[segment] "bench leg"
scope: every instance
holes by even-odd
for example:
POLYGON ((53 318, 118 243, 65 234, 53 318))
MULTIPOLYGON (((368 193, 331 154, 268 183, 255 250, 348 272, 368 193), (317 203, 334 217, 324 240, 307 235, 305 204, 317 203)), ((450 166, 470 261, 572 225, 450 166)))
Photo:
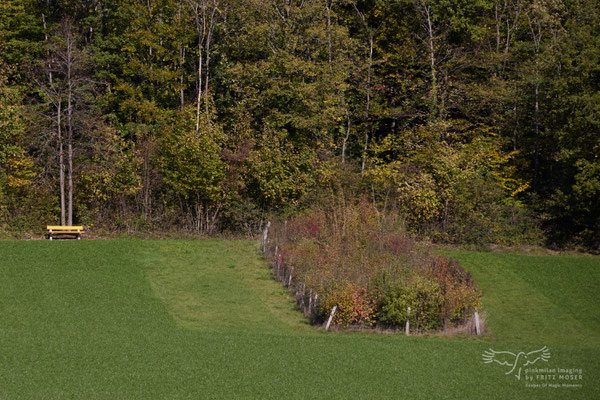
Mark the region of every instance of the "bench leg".
POLYGON ((81 235, 77 235, 77 240, 80 240, 81 239, 81 235))
POLYGON ((53 238, 51 234, 47 235, 49 236, 49 240, 53 240, 53 238))

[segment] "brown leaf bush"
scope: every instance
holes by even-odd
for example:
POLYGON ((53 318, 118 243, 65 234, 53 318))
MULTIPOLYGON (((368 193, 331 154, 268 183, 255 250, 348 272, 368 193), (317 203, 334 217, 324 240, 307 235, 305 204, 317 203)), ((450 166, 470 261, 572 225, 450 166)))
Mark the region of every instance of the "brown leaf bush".
POLYGON ((481 293, 476 287, 470 274, 461 267, 457 262, 444 257, 431 255, 409 237, 398 214, 391 211, 379 212, 366 199, 355 203, 324 207, 316 207, 289 221, 274 223, 271 229, 271 248, 278 247, 278 262, 271 253, 272 261, 293 266, 294 281, 302 283, 304 289, 321 294, 317 321, 326 321, 333 307, 338 306, 332 324, 345 327, 350 325, 394 327, 402 326, 409 317, 413 327, 421 331, 433 331, 455 327, 465 323, 480 306, 481 293), (409 316, 406 311, 409 306, 412 310, 409 316))

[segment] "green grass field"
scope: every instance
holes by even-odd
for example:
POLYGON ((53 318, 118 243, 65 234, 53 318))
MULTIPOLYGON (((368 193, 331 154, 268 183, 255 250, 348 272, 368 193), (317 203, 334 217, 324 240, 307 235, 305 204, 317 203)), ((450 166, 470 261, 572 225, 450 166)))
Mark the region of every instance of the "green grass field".
POLYGON ((145 241, 141 240, 83 241, 0 241, 0 399, 12 399, 247 398, 408 398, 437 399, 600 398, 600 295, 600 257, 541 257, 462 252, 451 253, 472 272, 483 291, 490 332, 485 338, 445 337, 406 337, 402 335, 324 332, 308 325, 294 307, 285 289, 273 280, 254 243, 242 241, 145 241), (582 388, 526 387, 526 382, 505 374, 507 366, 482 363, 481 354, 487 349, 530 352, 545 345, 550 349, 551 359, 534 367, 583 369, 582 388))

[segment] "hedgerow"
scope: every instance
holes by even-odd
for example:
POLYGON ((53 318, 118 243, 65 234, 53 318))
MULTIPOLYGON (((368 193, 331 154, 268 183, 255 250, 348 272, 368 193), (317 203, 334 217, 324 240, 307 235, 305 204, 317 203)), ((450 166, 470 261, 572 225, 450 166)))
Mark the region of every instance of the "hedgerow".
POLYGON ((350 204, 317 206, 288 221, 274 223, 270 229, 267 253, 281 281, 295 290, 299 301, 311 319, 317 323, 324 323, 336 306, 331 324, 341 327, 351 326, 397 328, 404 326, 408 317, 412 329, 428 332, 451 328, 465 324, 480 307, 481 293, 474 283, 471 275, 456 262, 447 258, 430 254, 409 237, 398 214, 392 211, 380 212, 368 201, 363 200, 350 204))

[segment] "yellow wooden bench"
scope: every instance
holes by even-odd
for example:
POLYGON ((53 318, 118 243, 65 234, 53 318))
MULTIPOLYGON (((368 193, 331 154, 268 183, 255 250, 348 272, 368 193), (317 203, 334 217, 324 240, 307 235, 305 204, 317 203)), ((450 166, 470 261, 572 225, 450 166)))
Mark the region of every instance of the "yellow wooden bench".
POLYGON ((47 225, 48 236, 49 240, 52 240, 54 235, 67 235, 76 236, 77 239, 81 239, 81 236, 84 232, 84 226, 53 226, 47 225))

